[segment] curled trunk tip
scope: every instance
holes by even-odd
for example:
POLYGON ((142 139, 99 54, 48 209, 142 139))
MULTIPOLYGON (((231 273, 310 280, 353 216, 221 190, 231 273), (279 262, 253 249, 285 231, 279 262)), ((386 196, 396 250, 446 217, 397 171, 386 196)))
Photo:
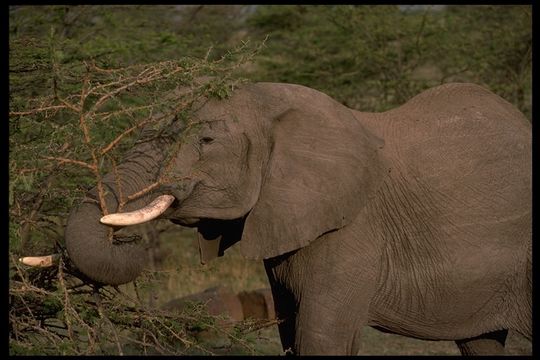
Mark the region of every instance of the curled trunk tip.
POLYGON ((83 203, 72 211, 68 220, 65 232, 66 246, 70 258, 78 269, 90 279, 99 283, 109 285, 120 285, 133 281, 142 271, 147 259, 146 253, 143 247, 138 244, 122 242, 114 243, 109 240, 109 232, 113 229, 100 223, 99 220, 102 214, 98 206, 92 203, 83 203))

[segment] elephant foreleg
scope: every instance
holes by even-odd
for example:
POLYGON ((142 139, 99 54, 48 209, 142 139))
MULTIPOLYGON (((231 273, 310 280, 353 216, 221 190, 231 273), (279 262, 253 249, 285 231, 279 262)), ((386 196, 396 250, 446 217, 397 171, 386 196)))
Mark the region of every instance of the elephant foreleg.
POLYGON ((283 286, 277 283, 270 277, 276 315, 279 320, 278 327, 283 349, 286 355, 331 355, 358 354, 360 347, 360 330, 367 314, 367 303, 363 311, 350 311, 349 307, 332 298, 326 299, 311 295, 308 290, 299 304, 293 293, 283 286))
POLYGON ((361 330, 366 322, 366 312, 355 309, 339 309, 338 307, 330 308, 319 302, 303 299, 299 311, 297 322, 295 344, 295 353, 302 355, 355 355, 359 353, 360 349, 360 342, 361 330))
POLYGON ((504 355, 504 348, 508 330, 500 330, 484 334, 473 338, 460 340, 456 340, 456 343, 462 355, 504 355))
POLYGON ((368 320, 369 311, 377 284, 376 279, 379 266, 379 252, 378 245, 367 242, 361 242, 357 237, 360 232, 354 226, 344 228, 344 233, 337 231, 328 234, 323 238, 296 252, 279 257, 265 260, 265 265, 276 304, 276 313, 282 312, 289 316, 280 329, 284 350, 292 346, 293 353, 300 355, 356 355, 360 349, 360 332, 368 320), (360 255, 364 256, 363 262, 358 260, 360 255))
POLYGON ((278 286, 273 286, 272 291, 274 300, 276 316, 279 321, 278 326, 281 341, 283 349, 287 354, 294 354, 294 343, 296 335, 296 317, 297 311, 294 297, 291 293, 278 286))

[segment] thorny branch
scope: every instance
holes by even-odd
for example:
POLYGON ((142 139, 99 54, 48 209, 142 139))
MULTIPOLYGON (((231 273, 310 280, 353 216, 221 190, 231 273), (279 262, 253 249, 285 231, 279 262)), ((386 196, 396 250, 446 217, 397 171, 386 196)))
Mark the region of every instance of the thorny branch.
MULTIPOLYGON (((254 56, 246 51, 247 43, 215 61, 203 60, 169 61, 111 69, 101 68, 93 62, 85 63, 83 73, 71 73, 58 62, 53 60, 52 73, 52 95, 28 100, 34 107, 10 111, 9 115, 14 124, 32 124, 31 118, 48 125, 54 134, 69 134, 68 143, 65 136, 58 138, 63 142, 56 144, 51 137, 46 151, 26 162, 10 165, 10 171, 24 180, 70 164, 65 173, 52 172, 55 177, 74 172, 75 176, 90 173, 97 184, 99 201, 103 214, 107 214, 102 174, 112 170, 116 183, 121 184, 121 175, 117 168, 117 149, 142 129, 148 127, 159 130, 168 125, 166 120, 184 111, 188 112, 196 100, 207 96, 220 87, 234 86, 231 73, 254 56), (207 82, 198 83, 195 79, 208 74, 216 76, 207 82), (146 105, 132 99, 148 99, 146 105), (49 163, 43 167, 43 160, 49 163)), ((115 352, 122 355, 126 343, 140 347, 142 353, 182 354, 192 348, 204 353, 213 353, 193 339, 189 330, 206 318, 204 327, 226 334, 233 341, 250 349, 249 344, 227 330, 214 325, 213 320, 198 313, 173 314, 147 307, 139 302, 132 306, 120 300, 105 287, 96 292, 80 279, 67 258, 56 266, 27 273, 11 255, 13 274, 10 286, 10 338, 22 348, 31 349, 38 347, 45 353, 82 355, 115 352), (109 326, 98 326, 104 322, 109 326)), ((157 181, 130 195, 118 185, 120 209, 127 203, 155 189, 168 178, 176 152, 180 149, 181 141, 177 142, 170 148, 157 181)), ((21 197, 14 193, 13 207, 10 215, 29 218, 21 207, 21 197)), ((49 201, 50 185, 38 192, 37 212, 41 211, 43 202, 49 201)), ((188 131, 195 124, 187 122, 188 131)))
POLYGON ((68 108, 70 108, 66 105, 53 105, 51 106, 47 106, 41 107, 26 111, 13 112, 9 112, 9 116, 11 117, 16 116, 21 116, 34 115, 41 112, 52 110, 58 110, 68 108))
POLYGON ((43 157, 44 159, 57 161, 60 164, 66 164, 64 163, 76 165, 83 167, 84 167, 93 171, 95 170, 94 165, 83 161, 65 158, 60 157, 44 156, 43 157))
POLYGON ((58 283, 56 288, 46 290, 30 279, 12 255, 11 261, 19 276, 19 280, 13 282, 10 288, 10 325, 18 343, 29 349, 36 346, 36 334, 46 338, 39 346, 62 355, 60 347, 67 339, 74 344, 73 353, 80 355, 94 354, 100 347, 102 352, 109 346, 113 346, 118 354, 123 354, 125 344, 140 345, 142 352, 178 355, 195 348, 200 353, 213 354, 213 352, 197 342, 193 337, 192 329, 200 326, 225 336, 253 353, 252 345, 245 341, 240 335, 276 324, 272 321, 247 321, 234 327, 218 325, 211 316, 204 313, 204 308, 199 306, 176 313, 149 307, 127 296, 121 291, 119 297, 112 297, 105 288, 91 288, 87 285, 83 286, 67 272, 66 264, 60 262, 57 267, 49 270, 57 273, 58 283), (42 310, 52 306, 57 310, 45 314, 42 310), (90 300, 86 294, 92 294, 90 300), (99 326, 103 322, 108 326, 99 326))

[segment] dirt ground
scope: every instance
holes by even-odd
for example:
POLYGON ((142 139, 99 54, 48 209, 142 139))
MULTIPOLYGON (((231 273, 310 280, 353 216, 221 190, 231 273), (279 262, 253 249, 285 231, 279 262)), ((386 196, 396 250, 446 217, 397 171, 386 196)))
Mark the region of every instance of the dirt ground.
MULTIPOLYGON (((458 349, 453 341, 427 341, 404 337, 403 336, 384 333, 366 326, 362 343, 362 354, 369 355, 461 355, 458 349)), ((532 347, 531 343, 519 335, 513 332, 509 332, 506 344, 506 355, 532 355, 532 347)))
MULTIPOLYGON (((361 355, 454 355, 459 356, 460 352, 453 341, 427 341, 404 337, 404 336, 383 333, 370 327, 365 327, 361 345, 361 355)), ((250 337, 250 342, 257 354, 262 355, 278 355, 283 354, 276 325, 272 327, 259 331, 250 337)), ((532 355, 532 344, 528 341, 516 333, 510 332, 506 344, 506 355, 532 355)), ((228 347, 225 339, 220 340, 212 339, 215 346, 214 351, 219 354, 226 355, 246 353, 245 349, 236 346, 228 347)))

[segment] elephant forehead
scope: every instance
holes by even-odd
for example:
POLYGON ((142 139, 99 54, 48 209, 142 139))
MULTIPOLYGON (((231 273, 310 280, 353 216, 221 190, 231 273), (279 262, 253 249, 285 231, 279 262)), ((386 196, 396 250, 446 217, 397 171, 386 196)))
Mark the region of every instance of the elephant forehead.
POLYGON ((216 136, 225 135, 235 136, 246 132, 243 125, 236 121, 231 121, 230 118, 224 117, 216 118, 209 120, 196 119, 198 120, 202 126, 198 130, 197 134, 201 136, 208 136, 212 137, 216 136))
POLYGON ((212 101, 206 104, 201 108, 194 113, 194 117, 199 121, 210 124, 222 121, 228 122, 232 120, 238 120, 240 111, 227 100, 223 100, 221 101, 212 101))
POLYGON ((196 122, 200 122, 203 126, 203 128, 209 129, 213 131, 225 131, 233 133, 243 133, 254 125, 256 116, 250 113, 249 109, 236 107, 228 105, 222 105, 220 106, 212 106, 201 109, 196 113, 194 114, 193 118, 196 122))
POLYGON ((210 122, 218 120, 225 120, 230 113, 229 107, 224 104, 208 103, 194 113, 194 117, 203 122, 210 122))

